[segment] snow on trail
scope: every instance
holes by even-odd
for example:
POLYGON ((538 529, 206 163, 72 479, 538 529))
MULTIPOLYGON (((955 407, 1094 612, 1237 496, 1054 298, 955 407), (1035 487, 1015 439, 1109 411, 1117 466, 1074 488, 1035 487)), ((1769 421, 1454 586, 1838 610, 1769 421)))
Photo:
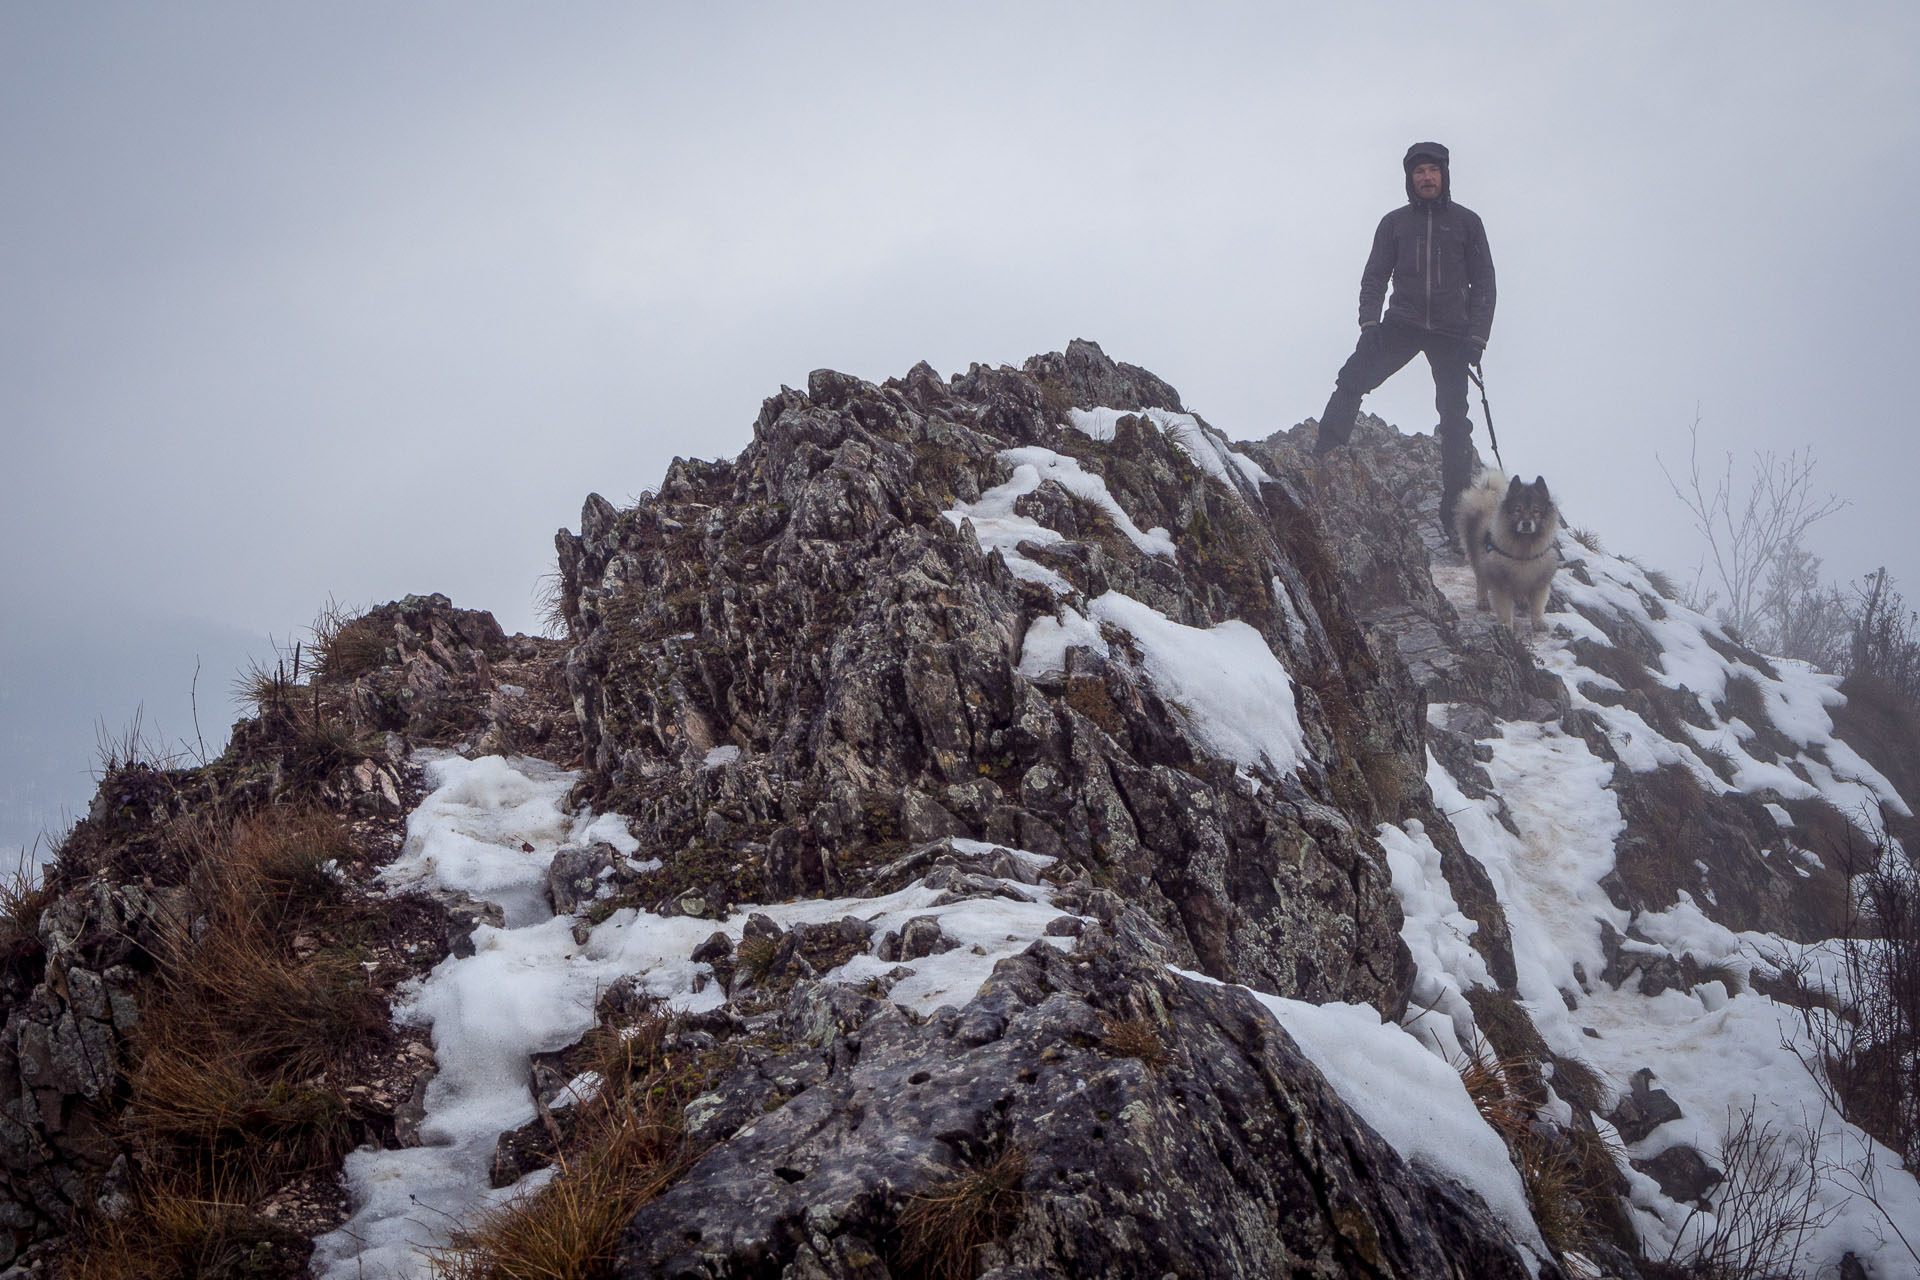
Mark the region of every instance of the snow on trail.
MULTIPOLYGON (((890 990, 892 1000, 923 1013, 969 1000, 997 963, 1041 938, 1065 950, 1073 940, 1045 936, 1046 925, 1062 914, 1051 905, 1052 886, 1001 882, 1015 898, 973 899, 936 907, 941 892, 918 882, 883 898, 798 901, 736 910, 725 923, 620 909, 577 943, 574 917, 552 915, 544 891, 552 857, 564 844, 605 841, 627 856, 639 847, 617 815, 568 814, 564 801, 578 775, 533 759, 422 754, 431 791, 410 817, 403 853, 382 875, 394 889, 454 888, 503 905, 506 927, 479 926, 472 957, 451 957, 403 993, 396 1020, 430 1027, 439 1073, 428 1086, 421 1147, 395 1151, 364 1148, 348 1156, 345 1176, 354 1211, 346 1225, 316 1241, 313 1269, 320 1280, 372 1280, 429 1275, 428 1250, 446 1245, 450 1232, 484 1210, 541 1185, 542 1173, 501 1191, 487 1187, 489 1166, 497 1136, 535 1119, 529 1088, 529 1054, 565 1048, 591 1029, 599 993, 625 975, 682 1011, 717 1007, 725 997, 708 964, 691 962, 690 953, 716 931, 738 940, 749 914, 758 910, 783 927, 856 915, 875 924, 874 939, 920 915, 938 916, 943 932, 962 944, 951 951, 906 962, 911 972, 890 990)), ((822 979, 856 984, 899 967, 861 954, 822 979)), ((1028 866, 1052 861, 1043 855, 1013 851, 1028 866)))
MULTIPOLYGON (((1719 981, 1645 997, 1636 978, 1618 990, 1601 980, 1600 921, 1635 931, 1669 951, 1740 976, 1778 956, 1824 961, 1823 953, 1762 932, 1736 935, 1710 921, 1684 892, 1670 910, 1632 915, 1614 905, 1597 883, 1613 866, 1612 845, 1623 826, 1610 787, 1614 765, 1550 724, 1499 722, 1487 771, 1497 796, 1472 801, 1430 756, 1428 778, 1436 802, 1493 881, 1512 932, 1521 1001, 1554 1052, 1586 1063, 1622 1092, 1635 1072, 1646 1067, 1683 1113, 1626 1150, 1643 1161, 1683 1143, 1720 1162, 1730 1123, 1748 1112, 1787 1150, 1792 1166, 1822 1170, 1810 1193, 1823 1224, 1805 1239, 1798 1274, 1830 1274, 1849 1250, 1877 1277, 1920 1278, 1920 1264, 1889 1226, 1897 1223, 1920 1246, 1920 1186, 1892 1154, 1835 1115, 1791 1045, 1807 1040, 1799 1013, 1751 990, 1732 996, 1719 981), (1502 801, 1518 835, 1497 820, 1502 801)), ((1773 787, 1788 797, 1823 797, 1872 835, 1883 835, 1877 805, 1906 810, 1884 777, 1831 735, 1837 681, 1798 664, 1774 661, 1772 674, 1725 656, 1704 638, 1714 624, 1657 595, 1638 566, 1562 541, 1569 561, 1584 564, 1590 583, 1563 572, 1554 583, 1562 599, 1639 623, 1659 643, 1656 674, 1666 685, 1689 690, 1712 725, 1684 743, 1663 738, 1636 713, 1593 700, 1583 689, 1618 689, 1612 680, 1578 664, 1567 637, 1614 641, 1575 609, 1547 615, 1555 633, 1534 641, 1535 658, 1563 681, 1573 706, 1596 715, 1622 765, 1634 772, 1681 764, 1713 792, 1773 787), (1753 682, 1774 726, 1800 747, 1798 771, 1748 755, 1749 725, 1721 719, 1715 704, 1738 679, 1753 682), (1733 758, 1735 783, 1716 777, 1700 754, 1710 748, 1733 758)), ((1420 824, 1381 829, 1418 974, 1415 993, 1430 1010, 1407 1027, 1445 1057, 1472 1029, 1457 991, 1486 980, 1484 962, 1465 945, 1475 926, 1460 917, 1420 824)), ((1717 1222, 1667 1198, 1653 1179, 1625 1165, 1636 1222, 1651 1256, 1685 1255, 1717 1222)), ((1471 571, 1439 564, 1434 580, 1464 616, 1474 608, 1471 571)))

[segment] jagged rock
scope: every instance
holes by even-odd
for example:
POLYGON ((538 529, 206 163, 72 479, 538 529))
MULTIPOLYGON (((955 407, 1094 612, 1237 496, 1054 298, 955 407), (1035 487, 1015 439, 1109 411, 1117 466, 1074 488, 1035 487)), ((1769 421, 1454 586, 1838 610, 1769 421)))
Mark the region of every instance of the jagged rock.
POLYGON ((1437 588, 1429 568, 1429 555, 1443 543, 1438 524, 1438 445, 1430 435, 1404 437, 1371 414, 1361 414, 1345 455, 1314 459, 1310 452, 1315 430, 1304 425, 1270 436, 1264 445, 1276 468, 1307 473, 1314 490, 1310 500, 1313 518, 1340 575, 1341 586, 1358 618, 1385 631, 1420 689, 1433 701, 1474 703, 1505 719, 1549 719, 1565 712, 1569 700, 1560 682, 1537 666, 1522 646, 1483 616, 1461 618, 1437 588))
MULTIPOLYGON (((957 946, 931 914, 880 937, 858 916, 784 929, 761 913, 694 950, 731 1001, 678 1019, 662 1044, 673 1061, 725 1064, 683 1116, 693 1149, 719 1144, 631 1223, 623 1245, 625 1274, 901 1275, 902 1212, 915 1195, 1009 1150, 1026 1158, 1018 1205, 977 1260, 993 1280, 1076 1274, 1520 1275, 1506 1232, 1467 1194, 1403 1163, 1352 1116, 1245 993, 1170 976, 1172 964, 1308 1000, 1366 1000, 1398 1018, 1411 975, 1376 830, 1421 823, 1494 984, 1465 996, 1521 1103, 1568 1102, 1572 1119, 1528 1136, 1562 1163, 1574 1160, 1611 1088, 1546 1048, 1517 999, 1512 943, 1493 880, 1464 847, 1426 785, 1429 753, 1471 799, 1493 795, 1487 745, 1502 720, 1549 719, 1615 765, 1630 753, 1501 627, 1455 611, 1435 584, 1434 445, 1363 420, 1347 454, 1311 461, 1299 427, 1249 451, 1269 469, 1215 475, 1161 416, 1182 406, 1173 387, 1080 341, 1019 368, 978 366, 944 381, 926 364, 878 386, 826 369, 768 399, 738 460, 675 461, 658 489, 625 512, 593 494, 558 547, 567 642, 504 636, 491 617, 424 595, 372 610, 309 691, 314 722, 352 738, 306 758, 288 723, 246 722, 219 770, 114 769, 61 861, 65 878, 34 933, 0 956, 0 1259, 81 1208, 118 1212, 128 1166, 116 1127, 157 930, 191 928, 168 833, 180 819, 302 796, 392 827, 409 804, 415 746, 540 754, 587 770, 575 798, 624 813, 663 869, 637 875, 607 845, 561 849, 548 880, 555 911, 575 912, 608 889, 668 914, 725 920, 737 904, 931 887, 935 906, 991 897, 1052 902, 1051 939, 1001 967, 974 1001, 921 1018, 883 999, 904 966, 850 988, 819 981, 858 954, 911 962, 957 946), (1112 628, 1043 670, 1021 662, 1029 630, 1119 590, 1186 627, 1251 626, 1293 678, 1308 758, 1298 768, 1236 767, 1205 742, 1137 645, 1112 628), (1011 478, 1010 450, 1033 445, 1070 457, 1177 553, 1145 553, 1086 495, 1045 480, 1013 505, 1053 533, 985 553, 959 508, 1011 478), (1165 1058, 1116 1055, 1107 1038, 1117 1019, 1147 1023, 1165 1058), (1106 442, 1071 425, 1073 407, 1122 408, 1106 442), (1067 584, 1063 594, 1032 580, 1020 556, 1067 584)), ((1621 769, 1613 786, 1628 828, 1605 888, 1623 912, 1667 907, 1683 889, 1723 924, 1824 931, 1851 864, 1847 821, 1816 799, 1719 795, 1686 772, 1621 769)), ((1584 603, 1580 612, 1609 642, 1569 636, 1567 651, 1603 677, 1580 691, 1680 740, 1718 715, 1746 726, 1756 756, 1806 771, 1758 703, 1767 660, 1710 635, 1737 673, 1713 708, 1656 673, 1660 644, 1641 624, 1584 603)), ((431 1054, 341 1094, 372 1142, 418 1143, 431 1054)), ((537 1120, 498 1141, 496 1185, 552 1160, 568 1058, 542 1053, 528 1066, 537 1120)), ((1604 924, 1605 980, 1654 994, 1731 976, 1604 924)), ((1610 1116, 1628 1142, 1642 1141, 1679 1111, 1643 1070, 1610 1116)), ((1720 1176, 1689 1148, 1644 1162, 1670 1195, 1698 1203, 1720 1176)), ((499 910, 447 895, 434 943, 464 953, 499 910)), ((633 1027, 659 1003, 629 977, 599 999, 603 1027, 633 1027)), ((1588 1256, 1623 1277, 1634 1260, 1601 1243, 1588 1256)), ((1630 1225, 1615 1204, 1611 1238, 1631 1249, 1630 1225)), ((1569 576, 1594 581, 1570 549, 1569 576)))
POLYGON ((569 700, 561 686, 560 642, 525 636, 507 637, 490 613, 457 608, 443 595, 412 596, 375 608, 345 624, 366 641, 355 653, 380 653, 338 674, 349 682, 345 700, 352 727, 359 735, 396 730, 415 742, 460 744, 476 754, 544 749, 563 757, 578 738, 569 700))
POLYGON ((576 534, 560 533, 561 608, 573 636, 566 669, 599 803, 620 809, 683 885, 662 900, 676 912, 709 915, 718 864, 721 902, 800 892, 846 892, 861 863, 897 859, 899 846, 960 835, 1101 866, 1159 923, 1178 961, 1287 995, 1372 1000, 1391 1013, 1404 1003, 1407 963, 1371 822, 1419 809, 1425 764, 1418 704, 1401 662, 1373 649, 1337 590, 1314 588, 1296 562, 1310 538, 1306 495, 1281 482, 1222 487, 1146 418, 1123 418, 1110 445, 1061 427, 1067 404, 1173 407, 1179 400, 1165 384, 1079 343, 1018 370, 975 367, 943 384, 925 368, 879 386, 825 370, 764 404, 749 448, 734 462, 675 461, 658 490, 624 513, 590 497, 576 534), (1048 482, 1019 500, 1064 535, 1044 553, 1071 581, 1122 590, 1192 627, 1234 619, 1256 627, 1303 685, 1302 716, 1317 764, 1257 789, 1239 783, 1124 652, 1102 661, 1082 649, 1062 676, 1029 677, 1016 669, 1027 622, 1055 611, 1049 593, 1017 578, 944 513, 1007 479, 1000 450, 1035 444, 1081 458, 1140 525, 1173 529, 1179 561, 1143 553, 1089 503, 1048 482))
POLYGON ((1662 911, 1673 906, 1684 889, 1718 922, 1736 931, 1764 928, 1804 942, 1839 934, 1847 915, 1847 869, 1865 843, 1853 836, 1833 841, 1841 852, 1810 867, 1790 857, 1768 857, 1762 850, 1772 842, 1773 822, 1763 814, 1765 829, 1743 802, 1705 789, 1687 769, 1674 765, 1638 773, 1616 766, 1613 787, 1627 825, 1616 845, 1615 879, 1634 910, 1662 911))
POLYGON ((444 911, 445 930, 444 943, 450 953, 456 956, 472 956, 475 950, 471 934, 482 924, 498 928, 504 926, 505 914, 497 903, 475 899, 466 893, 452 890, 431 890, 426 895, 444 911))
POLYGON ((1629 1093, 1622 1098, 1608 1117, 1618 1130, 1623 1141, 1628 1144, 1638 1143, 1660 1125, 1683 1117, 1680 1108, 1665 1091, 1650 1087, 1653 1074, 1648 1068, 1641 1068, 1631 1076, 1629 1093))
POLYGON ((739 1075, 686 1108, 690 1129, 733 1134, 628 1224, 616 1274, 621 1275, 846 1274, 845 1258, 874 1256, 882 1266, 908 1197, 1010 1150, 1025 1160, 1018 1205, 994 1251, 1002 1275, 1352 1275, 1521 1277, 1527 1269, 1481 1204, 1458 1188, 1412 1169, 1348 1112, 1268 1015, 1239 990, 1198 985, 1107 953, 1070 958, 1039 944, 1000 966, 974 1002, 921 1023, 894 1008, 841 993, 822 1009, 828 989, 802 986, 783 1015, 788 1035, 810 1026, 814 1034, 778 1061, 802 1087, 770 1112, 767 1067, 739 1075), (1172 1059, 1161 1068, 1099 1052, 1100 1008, 1161 1009, 1172 1059), (748 1130, 720 1117, 758 1116, 748 1130), (808 1059, 832 1073, 799 1068, 808 1059))
POLYGON ((640 874, 632 870, 626 858, 610 845, 602 842, 588 846, 568 845, 556 850, 548 872, 548 894, 550 903, 556 914, 573 914, 600 897, 617 893, 637 880, 640 874))
POLYGON ((1676 1145, 1649 1159, 1631 1161, 1634 1167, 1654 1179, 1667 1197, 1678 1203, 1707 1208, 1707 1194, 1724 1179, 1724 1175, 1709 1165, 1695 1147, 1676 1145))
POLYGON ((536 1119, 517 1129, 500 1133, 489 1163, 489 1185, 494 1188, 510 1187, 527 1174, 551 1164, 556 1150, 554 1139, 540 1119, 536 1119))
POLYGON ((952 950, 960 944, 942 933, 937 917, 921 916, 910 919, 901 930, 897 955, 890 957, 882 955, 883 959, 911 960, 952 950))

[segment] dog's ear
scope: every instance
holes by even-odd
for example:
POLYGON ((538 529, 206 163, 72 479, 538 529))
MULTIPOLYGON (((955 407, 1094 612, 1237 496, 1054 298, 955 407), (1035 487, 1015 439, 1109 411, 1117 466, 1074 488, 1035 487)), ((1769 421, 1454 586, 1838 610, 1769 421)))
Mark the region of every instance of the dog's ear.
POLYGON ((1516 475, 1511 480, 1508 491, 1510 495, 1516 493, 1523 491, 1526 487, 1520 477, 1516 475))
POLYGON ((1548 497, 1548 489, 1542 476, 1537 475, 1532 487, 1538 492, 1540 498, 1544 499, 1548 497))

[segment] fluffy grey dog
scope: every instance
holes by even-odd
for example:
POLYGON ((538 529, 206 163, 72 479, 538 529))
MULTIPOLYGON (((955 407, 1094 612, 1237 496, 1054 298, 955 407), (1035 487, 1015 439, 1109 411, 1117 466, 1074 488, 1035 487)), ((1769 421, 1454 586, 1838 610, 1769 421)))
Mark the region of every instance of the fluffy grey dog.
POLYGON ((1520 635, 1516 605, 1524 605, 1530 632, 1545 632, 1544 608, 1558 560, 1556 542, 1560 519, 1541 476, 1528 485, 1516 477, 1510 480, 1498 470, 1486 469, 1460 497, 1455 519, 1456 529, 1475 576, 1479 610, 1495 609, 1500 622, 1520 635))

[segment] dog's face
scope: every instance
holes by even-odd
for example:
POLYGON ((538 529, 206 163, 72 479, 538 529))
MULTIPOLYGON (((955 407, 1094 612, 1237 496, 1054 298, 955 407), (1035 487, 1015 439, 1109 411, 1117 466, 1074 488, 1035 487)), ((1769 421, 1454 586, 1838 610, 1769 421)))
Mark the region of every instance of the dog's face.
POLYGON ((1547 529, 1553 512, 1553 505, 1543 478, 1538 475, 1531 484, 1525 484, 1517 476, 1512 479, 1501 505, 1501 518, 1514 534, 1525 537, 1533 537, 1547 529))

